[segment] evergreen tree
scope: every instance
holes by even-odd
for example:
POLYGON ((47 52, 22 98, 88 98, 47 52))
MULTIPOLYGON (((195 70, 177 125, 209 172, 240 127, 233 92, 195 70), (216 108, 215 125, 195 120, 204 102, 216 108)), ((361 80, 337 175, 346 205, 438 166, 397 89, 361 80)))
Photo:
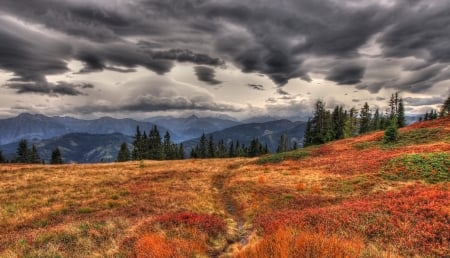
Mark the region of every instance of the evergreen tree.
POLYGON ((141 160, 145 157, 143 157, 144 147, 142 141, 142 137, 141 132, 139 126, 137 126, 136 131, 134 138, 133 145, 132 159, 135 160, 141 160))
POLYGON ((180 159, 184 159, 185 157, 185 153, 183 143, 180 143, 178 150, 178 157, 176 158, 180 159))
POLYGON ((151 159, 150 156, 150 141, 149 137, 144 129, 144 132, 143 132, 140 144, 141 153, 142 157, 142 159, 151 159))
POLYGON ((0 149, 0 163, 6 163, 6 159, 3 155, 3 153, 0 149))
POLYGON ((215 145, 212 134, 210 134, 208 142, 207 155, 208 158, 214 158, 215 156, 215 145))
POLYGON ((313 144, 312 139, 312 130, 311 125, 312 123, 310 117, 307 122, 305 131, 303 139, 303 146, 305 147, 309 146, 313 144))
POLYGON ((191 149, 190 156, 192 159, 199 158, 198 151, 198 144, 196 147, 191 149))
POLYGON ((217 152, 216 156, 219 158, 223 158, 227 157, 227 150, 225 144, 223 140, 220 140, 217 147, 217 152))
POLYGON ((148 142, 148 158, 154 160, 162 160, 163 158, 163 151, 162 140, 158 129, 156 125, 155 125, 150 132, 148 142))
POLYGON ((312 139, 312 144, 322 144, 329 141, 333 139, 332 125, 331 116, 330 112, 325 109, 325 103, 319 100, 315 103, 315 110, 311 125, 312 139))
POLYGON ((36 146, 33 144, 29 155, 29 163, 35 164, 39 164, 42 163, 39 153, 36 146))
POLYGON ((277 149, 277 153, 280 153, 288 151, 289 149, 287 136, 286 134, 282 134, 280 137, 280 141, 277 149))
POLYGON ((398 130, 397 126, 398 122, 397 123, 395 116, 394 118, 391 122, 391 123, 386 129, 384 134, 383 141, 385 143, 391 143, 397 141, 398 137, 398 130))
POLYGON ((367 102, 366 101, 360 113, 360 120, 359 133, 362 134, 369 132, 370 130, 371 114, 369 106, 367 102))
POLYGON ((442 117, 446 116, 450 114, 450 96, 448 96, 447 100, 446 100, 441 108, 440 113, 440 117, 442 117))
POLYGON ((405 112, 403 103, 403 99, 401 98, 398 99, 397 117, 397 124, 398 128, 401 128, 405 126, 406 125, 405 112))
POLYGON ((429 120, 429 115, 427 110, 424 116, 424 121, 425 121, 429 120))
POLYGON ((438 117, 437 111, 433 109, 432 112, 432 119, 437 119, 438 117))
POLYGON ((117 160, 117 162, 126 162, 130 160, 130 152, 126 143, 125 142, 121 144, 120 149, 118 153, 117 160))
POLYGON ((380 129, 383 130, 385 129, 389 126, 388 113, 387 111, 385 114, 380 116, 380 129))
POLYGON ((207 139, 204 133, 203 133, 200 139, 199 147, 198 158, 207 158, 208 151, 207 148, 207 139))
POLYGON ((380 115, 378 107, 375 111, 375 112, 371 121, 370 130, 373 131, 380 130, 381 128, 381 122, 380 115))
POLYGON ((298 149, 298 145, 297 141, 294 141, 293 145, 292 150, 297 150, 298 149))
POLYGON ((60 150, 57 146, 53 151, 52 151, 50 164, 63 164, 63 162, 60 150))
POLYGON ((28 144, 27 140, 22 139, 19 143, 18 148, 16 152, 16 155, 15 162, 20 163, 29 163, 29 153, 28 144))
POLYGON ((235 150, 234 143, 235 142, 231 141, 231 145, 230 143, 228 154, 228 157, 233 158, 231 157, 235 157, 235 150))
POLYGON ((394 94, 392 94, 389 103, 389 120, 392 121, 396 116, 398 112, 397 113, 398 103, 398 94, 397 92, 394 94))
POLYGON ((171 160, 175 158, 174 151, 174 150, 172 147, 172 145, 170 137, 170 134, 167 130, 164 136, 163 145, 164 159, 171 160))
POLYGON ((247 152, 247 156, 250 157, 254 157, 258 156, 259 152, 259 146, 260 148, 259 140, 257 138, 253 138, 250 143, 250 145, 247 152))
POLYGON ((348 113, 348 116, 345 123, 344 132, 344 138, 352 137, 352 136, 356 135, 357 129, 358 120, 357 117, 358 113, 356 109, 353 106, 348 113))
POLYGON ((343 139, 344 137, 344 131, 346 119, 346 111, 345 113, 342 106, 336 106, 332 113, 332 122, 333 138, 336 139, 343 139))

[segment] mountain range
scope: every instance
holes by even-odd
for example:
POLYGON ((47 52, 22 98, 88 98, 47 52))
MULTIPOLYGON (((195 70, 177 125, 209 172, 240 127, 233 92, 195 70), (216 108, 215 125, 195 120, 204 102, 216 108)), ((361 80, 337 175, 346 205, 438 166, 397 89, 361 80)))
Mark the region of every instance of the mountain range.
MULTIPOLYGON (((248 145, 252 139, 257 138, 264 144, 267 144, 270 152, 275 152, 278 146, 282 134, 285 134, 291 147, 296 141, 300 147, 303 141, 303 136, 306 129, 306 122, 294 122, 285 119, 283 120, 279 120, 260 123, 251 123, 234 126, 223 130, 207 134, 207 136, 212 135, 215 141, 222 140, 228 145, 230 143, 237 140, 242 144, 248 145)), ((184 142, 185 150, 188 151, 196 146, 200 141, 200 137, 184 142)))
MULTIPOLYGON (((86 120, 69 117, 49 117, 44 115, 23 113, 14 118, 0 119, 0 145, 16 142, 22 139, 34 141, 49 139, 71 133, 106 134, 118 133, 130 136, 135 135, 137 125, 143 130, 149 131, 155 124, 148 122, 139 121, 131 119, 117 119, 109 117, 104 117, 92 120, 86 120)), ((176 133, 170 132, 172 136, 173 140, 180 140, 176 133)), ((163 133, 168 129, 164 127, 158 126, 159 130, 163 133)))
POLYGON ((202 133, 212 134, 216 141, 223 139, 227 143, 233 140, 248 145, 251 140, 256 137, 268 146, 271 151, 276 150, 280 136, 286 134, 290 142, 301 142, 305 126, 305 122, 292 122, 288 120, 280 120, 272 121, 273 117, 257 117, 252 121, 265 121, 256 123, 248 123, 240 122, 230 117, 198 117, 194 115, 185 118, 167 117, 159 117, 149 118, 144 121, 139 121, 131 119, 118 119, 107 117, 91 120, 87 120, 68 117, 49 117, 44 115, 24 113, 12 118, 0 119, 0 149, 8 159, 12 159, 15 155, 18 143, 22 138, 37 146, 42 158, 47 162, 50 158, 51 152, 54 148, 59 147, 66 162, 90 163, 104 161, 113 161, 116 157, 121 143, 125 142, 131 145, 137 126, 147 132, 156 124, 162 136, 166 130, 170 132, 172 141, 179 143, 184 142, 186 154, 197 144, 202 133))
POLYGON ((147 121, 160 125, 164 127, 169 128, 176 134, 182 136, 183 140, 186 140, 198 137, 203 133, 209 133, 222 130, 227 128, 241 124, 241 123, 235 120, 221 118, 207 117, 200 117, 193 115, 185 118, 163 117, 151 118, 147 121))

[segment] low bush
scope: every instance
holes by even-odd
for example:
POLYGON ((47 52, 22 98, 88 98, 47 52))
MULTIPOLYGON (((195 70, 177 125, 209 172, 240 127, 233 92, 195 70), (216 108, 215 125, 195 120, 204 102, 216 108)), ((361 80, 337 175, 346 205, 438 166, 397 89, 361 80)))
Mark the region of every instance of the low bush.
POLYGON ((283 161, 286 160, 297 160, 308 156, 309 152, 305 150, 297 150, 293 151, 287 152, 273 154, 265 156, 262 157, 257 160, 257 164, 278 163, 283 161))
POLYGON ((429 183, 435 183, 444 181, 450 181, 450 153, 431 153, 427 154, 409 154, 394 158, 386 165, 382 169, 382 174, 386 179, 395 180, 424 180, 429 183))

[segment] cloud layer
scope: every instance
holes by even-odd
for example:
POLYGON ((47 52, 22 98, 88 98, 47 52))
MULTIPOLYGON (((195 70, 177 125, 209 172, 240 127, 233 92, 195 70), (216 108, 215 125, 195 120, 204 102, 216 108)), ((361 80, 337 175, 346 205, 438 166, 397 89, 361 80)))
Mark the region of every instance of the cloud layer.
MULTIPOLYGON (((85 75, 111 71, 133 75, 142 67, 154 74, 167 76, 179 63, 190 65, 192 74, 198 80, 188 82, 195 85, 198 81, 211 85, 223 85, 226 79, 216 74, 232 65, 243 74, 255 73, 264 75, 272 81, 278 94, 288 96, 288 91, 284 88, 289 82, 300 79, 307 84, 321 78, 331 84, 350 86, 374 94, 384 90, 395 90, 415 94, 424 93, 450 79, 450 53, 447 46, 450 41, 450 2, 437 0, 399 0, 387 1, 323 0, 289 0, 273 1, 229 0, 225 1, 209 0, 150 0, 128 1, 48 0, 32 1, 3 0, 0 9, 0 69, 13 75, 2 87, 20 94, 31 93, 55 96, 89 97, 88 86, 69 80, 49 81, 49 77, 70 72, 85 75), (82 64, 76 72, 69 68, 68 63, 75 60, 82 64)), ((145 95, 121 107, 126 110, 192 109, 229 110, 223 106, 209 105, 203 100, 187 99, 182 96, 157 99, 153 96, 145 95)), ((263 92, 269 88, 245 80, 241 86, 263 92)), ((429 103, 410 98, 411 103, 429 103)))

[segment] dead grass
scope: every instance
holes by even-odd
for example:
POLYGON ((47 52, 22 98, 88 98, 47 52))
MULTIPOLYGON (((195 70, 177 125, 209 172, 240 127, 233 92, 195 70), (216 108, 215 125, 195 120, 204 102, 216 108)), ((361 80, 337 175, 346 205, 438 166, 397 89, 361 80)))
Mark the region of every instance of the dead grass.
MULTIPOLYGON (((431 186, 421 180, 391 181, 382 176, 381 169, 393 159, 410 153, 450 152, 449 134, 450 118, 416 124, 400 130, 418 142, 381 147, 382 131, 315 147, 299 159, 288 158, 261 164, 255 159, 232 159, 194 160, 160 162, 152 161, 109 164, 46 166, 38 165, 0 165, 0 257, 206 257, 210 256, 229 257, 304 257, 371 257, 423 256, 436 257, 446 253, 450 237, 429 222, 438 221, 443 225, 450 224, 448 208, 444 207, 445 198, 435 198, 429 201, 429 196, 449 196, 450 186, 444 181, 431 186), (269 222, 284 226, 284 214, 292 214, 288 221, 296 221, 298 214, 314 214, 315 209, 322 218, 314 223, 313 231, 291 226, 280 227, 273 231, 256 231, 261 218, 270 218, 269 222), (390 202, 397 192, 403 193, 412 187, 416 196, 425 196, 417 206, 426 209, 419 213, 414 207, 414 201, 405 194, 403 203, 390 202), (400 232, 409 232, 407 227, 420 224, 426 237, 419 230, 414 239, 400 232), (439 137, 424 138, 422 133, 437 126, 439 137), (403 221, 386 221, 387 215, 393 213, 408 219, 403 221), (339 218, 326 217, 339 210, 339 218), (382 228, 366 228, 374 225, 386 225, 382 228), (401 212, 403 206, 412 211, 401 212), (331 224, 334 231, 325 231, 331 224), (388 246, 384 241, 390 236, 388 246), (380 200, 376 196, 387 196, 380 200)), ((305 222, 311 227, 313 222, 305 222)))

